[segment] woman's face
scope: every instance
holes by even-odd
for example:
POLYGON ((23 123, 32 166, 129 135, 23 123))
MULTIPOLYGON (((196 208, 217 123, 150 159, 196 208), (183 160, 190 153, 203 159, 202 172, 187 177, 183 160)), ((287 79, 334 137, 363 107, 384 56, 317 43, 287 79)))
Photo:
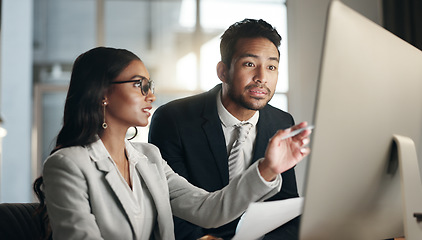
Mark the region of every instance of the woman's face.
MULTIPOLYGON (((121 127, 126 129, 132 126, 147 126, 149 118, 151 114, 150 111, 152 107, 151 104, 155 99, 155 95, 150 91, 143 95, 138 82, 127 82, 125 83, 112 84, 105 98, 107 103, 105 117, 106 122, 110 128, 114 128, 121 127)), ((145 81, 150 79, 149 73, 141 60, 134 60, 112 81, 115 83, 124 81, 146 79, 145 81)))

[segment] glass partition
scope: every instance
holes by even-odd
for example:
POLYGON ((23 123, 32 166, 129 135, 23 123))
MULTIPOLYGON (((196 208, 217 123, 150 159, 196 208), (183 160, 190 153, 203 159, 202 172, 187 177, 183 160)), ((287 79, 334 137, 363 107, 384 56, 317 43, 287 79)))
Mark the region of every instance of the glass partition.
MULTIPOLYGON (((65 0, 34 0, 34 79, 36 87, 34 137, 36 146, 33 155, 36 160, 35 166, 37 170, 54 145, 54 139, 61 127, 64 101, 73 61, 80 53, 99 45, 128 49, 136 53, 145 63, 156 84, 156 100, 153 105, 154 109, 168 101, 206 91, 220 82, 216 74, 216 65, 220 59, 219 50, 219 39, 224 30, 232 24, 245 18, 262 18, 277 28, 282 37, 281 56, 277 89, 271 105, 287 111, 288 93, 286 4, 284 0, 80 0, 69 1, 65 0)), ((148 128, 138 128, 137 141, 147 141, 148 128)), ((129 130, 129 137, 133 130, 129 130)))

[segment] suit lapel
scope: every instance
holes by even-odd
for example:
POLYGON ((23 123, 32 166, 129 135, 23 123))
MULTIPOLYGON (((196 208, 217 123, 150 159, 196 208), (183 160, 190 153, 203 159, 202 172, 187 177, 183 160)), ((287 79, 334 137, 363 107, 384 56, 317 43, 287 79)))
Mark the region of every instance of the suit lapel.
POLYGON ((142 157, 146 159, 142 159, 136 164, 136 169, 145 183, 152 197, 156 207, 157 213, 158 230, 160 235, 162 239, 166 239, 173 235, 173 228, 171 228, 172 224, 172 211, 169 202, 169 191, 168 191, 166 179, 160 178, 160 173, 157 168, 157 165, 148 161, 145 156, 142 157))
POLYGON ((139 236, 139 229, 135 228, 136 224, 136 220, 135 218, 136 214, 134 211, 134 209, 130 199, 129 192, 124 188, 121 180, 119 175, 118 174, 117 170, 113 169, 115 170, 108 172, 108 174, 106 174, 105 178, 112 189, 119 200, 129 219, 129 221, 132 227, 132 229, 135 233, 135 236, 139 236))
POLYGON ((207 98, 204 105, 204 109, 202 115, 204 119, 203 130, 208 140, 208 143, 215 161, 220 174, 220 177, 222 181, 224 186, 228 184, 229 180, 228 163, 228 159, 226 145, 225 140, 217 110, 216 101, 217 95, 221 88, 221 85, 214 88, 207 94, 207 98))
POLYGON ((275 119, 275 117, 272 113, 268 105, 259 111, 259 119, 257 125, 257 133, 256 140, 255 149, 253 157, 252 162, 254 162, 260 158, 264 157, 268 142, 269 139, 275 134, 277 130, 290 127, 290 126, 295 123, 291 121, 294 119, 288 119, 288 117, 281 119, 275 119))
POLYGON ((258 160, 260 158, 265 156, 265 152, 268 142, 268 140, 271 136, 270 128, 268 126, 269 123, 267 122, 266 115, 263 110, 260 110, 259 121, 258 119, 257 128, 257 134, 255 142, 254 152, 251 164, 258 160))
POLYGON ((96 166, 98 170, 104 172, 106 181, 114 193, 119 202, 123 208, 128 218, 133 232, 137 235, 139 230, 135 228, 135 215, 130 198, 129 193, 125 188, 116 169, 113 165, 112 161, 106 149, 101 140, 97 141, 88 146, 88 150, 90 155, 91 160, 94 161, 96 166))

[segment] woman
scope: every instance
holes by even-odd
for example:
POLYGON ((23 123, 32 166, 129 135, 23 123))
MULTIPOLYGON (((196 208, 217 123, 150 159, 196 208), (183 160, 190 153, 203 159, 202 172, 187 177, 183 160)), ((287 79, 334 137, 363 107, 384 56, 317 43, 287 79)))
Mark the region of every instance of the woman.
POLYGON ((290 129, 277 133, 270 142, 265 158, 253 165, 243 174, 235 179, 223 190, 211 193, 195 187, 174 172, 161 157, 159 150, 153 145, 145 143, 132 143, 125 139, 128 128, 132 126, 147 126, 152 103, 155 99, 152 83, 148 72, 142 61, 128 50, 98 47, 80 55, 75 61, 65 105, 63 126, 57 137, 56 148, 44 164, 43 175, 34 184, 42 206, 44 202, 44 196, 53 235, 53 239, 174 239, 172 214, 206 228, 219 226, 240 216, 251 201, 261 201, 271 196, 280 190, 282 180, 279 174, 294 166, 310 152, 305 146, 309 141, 310 129, 286 140, 280 139, 292 130, 306 126, 304 122, 290 129))

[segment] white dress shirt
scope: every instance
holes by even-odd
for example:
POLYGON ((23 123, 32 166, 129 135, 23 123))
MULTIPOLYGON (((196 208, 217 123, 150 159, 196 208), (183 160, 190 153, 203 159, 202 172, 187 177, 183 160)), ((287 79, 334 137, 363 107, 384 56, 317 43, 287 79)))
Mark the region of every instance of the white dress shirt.
POLYGON ((252 160, 257 132, 256 124, 257 124, 259 117, 259 110, 249 119, 245 121, 240 121, 229 112, 227 110, 223 105, 221 99, 221 90, 217 97, 217 107, 218 113, 221 123, 225 139, 226 144, 227 154, 229 155, 234 142, 236 139, 237 135, 235 126, 240 123, 245 123, 247 122, 253 125, 244 143, 244 147, 242 149, 242 153, 244 156, 243 170, 247 169, 250 165, 252 160))
MULTIPOLYGON (((255 142, 257 133, 257 128, 256 126, 259 119, 259 110, 249 119, 245 121, 240 121, 229 112, 227 110, 222 103, 221 98, 221 90, 217 96, 217 108, 219 117, 221 122, 226 144, 227 154, 229 156, 233 144, 237 137, 237 134, 235 130, 235 126, 240 123, 249 123, 253 125, 244 143, 242 143, 246 145, 242 149, 242 153, 244 156, 243 170, 246 170, 251 164, 254 151, 255 142)), ((258 173, 259 176, 264 183, 268 186, 275 186, 282 181, 281 174, 277 175, 276 179, 270 182, 267 181, 258 173)), ((259 172, 258 167, 257 170, 259 172)))

